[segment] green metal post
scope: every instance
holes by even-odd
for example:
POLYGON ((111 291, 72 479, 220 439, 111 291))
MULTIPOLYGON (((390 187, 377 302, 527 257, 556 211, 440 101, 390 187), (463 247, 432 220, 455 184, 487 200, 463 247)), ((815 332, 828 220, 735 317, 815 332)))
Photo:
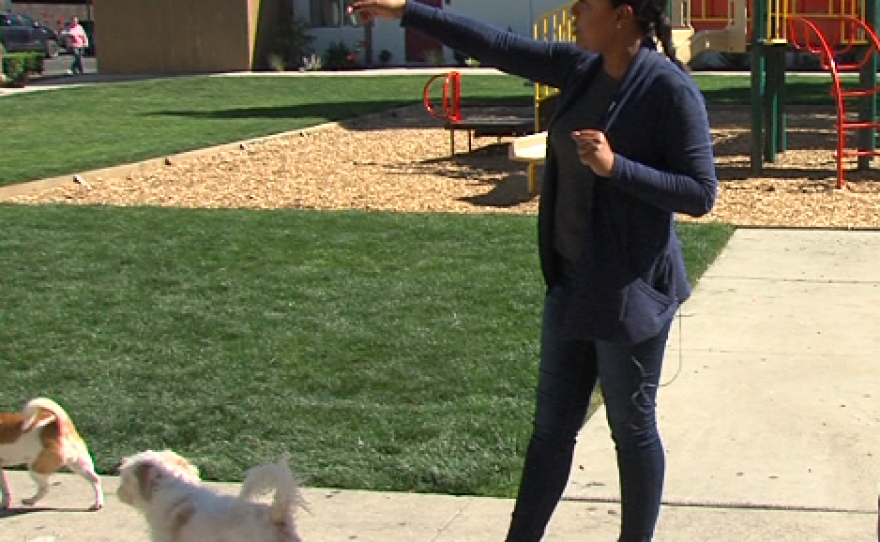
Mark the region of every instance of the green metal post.
POLYGON ((764 107, 766 79, 766 28, 764 24, 767 18, 767 11, 766 0, 754 0, 753 19, 753 32, 751 48, 751 114, 752 118, 751 139, 751 173, 756 174, 763 172, 764 130, 764 107))
POLYGON ((781 74, 784 70, 784 48, 774 44, 766 47, 767 53, 766 69, 767 73, 765 100, 765 115, 767 126, 766 135, 764 139, 765 149, 765 161, 775 164, 779 150, 781 110, 780 98, 781 94, 781 74))
MULTIPOLYGON (((880 65, 878 59, 879 51, 872 55, 860 72, 860 88, 875 88, 877 84, 877 76, 880 65)), ((878 99, 876 94, 860 98, 860 121, 875 122, 878 118, 878 99)), ((880 9, 875 1, 866 1, 865 22, 877 33, 880 29, 880 9)), ((859 131, 859 146, 860 150, 874 151, 877 147, 876 130, 866 130, 859 131)), ((864 171, 870 169, 871 156, 863 156, 858 158, 858 171, 864 171)))
POLYGON ((751 173, 756 174, 763 172, 764 120, 765 62, 764 44, 755 42, 752 46, 751 55, 751 115, 752 119, 751 136, 751 173))
POLYGON ((787 105, 786 82, 786 46, 780 46, 780 61, 778 64, 778 71, 776 74, 776 90, 778 98, 777 119, 776 125, 777 127, 777 152, 785 152, 787 149, 787 105))

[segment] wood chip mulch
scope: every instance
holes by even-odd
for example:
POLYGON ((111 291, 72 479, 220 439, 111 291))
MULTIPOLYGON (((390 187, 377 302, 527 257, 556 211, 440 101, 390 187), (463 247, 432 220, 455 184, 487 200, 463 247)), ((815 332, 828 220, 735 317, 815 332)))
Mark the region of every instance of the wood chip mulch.
MULTIPOLYGON (((250 143, 237 150, 180 161, 172 160, 169 165, 113 178, 94 179, 6 199, 18 203, 66 202, 73 204, 144 205, 221 208, 363 209, 408 212, 502 213, 536 213, 538 196, 528 195, 525 165, 508 160, 507 147, 512 138, 475 138, 473 151, 468 153, 465 132, 456 134, 456 155, 449 155, 449 134, 419 106, 413 107, 250 143)), ((880 160, 875 160, 870 171, 854 172, 855 162, 849 163, 846 189, 836 189, 834 109, 817 107, 792 107, 788 117, 788 148, 757 177, 750 173, 749 107, 710 107, 720 184, 718 204, 712 213, 699 221, 721 221, 743 226, 880 228, 880 160)))

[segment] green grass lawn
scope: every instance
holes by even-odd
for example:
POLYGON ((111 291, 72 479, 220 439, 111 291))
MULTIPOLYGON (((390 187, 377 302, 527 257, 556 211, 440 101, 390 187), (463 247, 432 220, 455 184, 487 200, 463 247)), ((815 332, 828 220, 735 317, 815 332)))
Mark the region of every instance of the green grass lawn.
MULTIPOLYGON (((18 182, 142 160, 149 158, 346 119, 420 101, 427 76, 365 77, 244 77, 187 77, 98 85, 15 95, 2 98, 3 127, 0 136, 0 186, 18 182)), ((498 75, 464 77, 463 88, 469 102, 500 103, 517 102, 528 105, 532 90, 522 79, 498 75)))
MULTIPOLYGON (((419 102, 427 77, 423 75, 366 77, 190 77, 101 85, 32 93, 3 97, 3 129, 0 133, 0 186, 129 162, 296 129, 419 102)), ((530 104, 533 89, 521 79, 502 75, 464 75, 463 94, 469 102, 530 104)), ((748 104, 750 100, 748 75, 695 75, 709 103, 748 104)), ((830 103, 829 78, 789 76, 788 92, 790 103, 830 103)))
MULTIPOLYGON (((534 216, 227 210, 0 205, 0 373, 5 376, 0 408, 10 411, 37 394, 55 398, 69 409, 92 448, 99 470, 107 474, 122 456, 147 448, 172 447, 197 462, 208 480, 239 480, 246 468, 288 451, 296 470, 312 486, 513 496, 531 423, 543 285, 538 274, 534 216)), ((426 76, 276 78, 272 77, 182 78, 88 87, 4 97, 4 128, 0 149, 0 185, 143 159, 342 119, 419 101, 426 76), (76 127, 76 137, 67 137, 64 127, 76 127)), ((680 229, 691 279, 696 280, 725 244, 733 229, 725 225, 681 224, 680 229)), ((529 103, 532 90, 519 79, 502 76, 465 76, 465 94, 472 103, 529 103)), ((742 89, 729 81, 712 91, 715 100, 736 99, 742 89)))
MULTIPOLYGON (((723 105, 741 105, 748 106, 751 102, 751 83, 749 75, 736 73, 716 75, 702 75, 698 73, 694 76, 706 99, 707 103, 723 105)), ((787 74, 785 89, 787 103, 794 105, 822 105, 833 107, 834 102, 830 92, 832 87, 830 75, 823 74, 811 75, 803 75, 787 74)), ((846 85, 857 85, 858 77, 854 75, 844 75, 843 80, 846 85)))
MULTIPOLYGON (((196 461, 208 479, 239 480, 246 468, 288 451, 295 469, 313 486, 513 496, 532 416, 542 292, 536 257, 534 216, 223 210, 0 205, 0 293, 0 373, 5 377, 0 409, 16 409, 31 396, 48 395, 67 407, 90 444, 100 471, 107 473, 120 457, 143 449, 171 447, 196 461)), ((722 225, 681 224, 690 275, 695 279, 719 252, 733 229, 722 225)))

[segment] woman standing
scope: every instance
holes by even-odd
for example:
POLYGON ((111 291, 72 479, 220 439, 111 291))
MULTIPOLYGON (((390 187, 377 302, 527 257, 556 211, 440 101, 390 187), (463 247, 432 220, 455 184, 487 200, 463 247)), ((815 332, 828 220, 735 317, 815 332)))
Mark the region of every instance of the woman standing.
POLYGON ((556 115, 550 122, 538 222, 540 259, 546 288, 535 421, 507 540, 511 542, 540 541, 567 484, 576 441, 597 379, 601 382, 609 425, 616 446, 622 506, 619 542, 651 541, 659 514, 666 462, 656 423, 655 402, 668 333, 676 310, 690 295, 680 243, 674 227, 674 212, 700 216, 713 209, 717 188, 710 129, 702 95, 675 56, 665 0, 579 0, 573 7, 577 44, 536 41, 410 0, 356 0, 349 9, 364 19, 392 18, 486 64, 525 78, 561 89, 556 115), (666 54, 656 52, 656 39, 666 54))
POLYGON ((89 45, 88 37, 84 29, 79 22, 78 17, 74 16, 72 20, 71 25, 68 31, 70 42, 69 46, 72 51, 73 57, 73 61, 68 73, 72 75, 77 73, 84 74, 83 57, 85 50, 89 45))

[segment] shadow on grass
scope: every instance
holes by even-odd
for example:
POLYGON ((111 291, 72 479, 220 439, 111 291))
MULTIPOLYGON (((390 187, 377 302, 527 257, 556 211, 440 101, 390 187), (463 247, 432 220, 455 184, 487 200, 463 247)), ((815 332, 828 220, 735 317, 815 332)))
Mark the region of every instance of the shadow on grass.
MULTIPOLYGON (((404 107, 411 107, 419 112, 417 116, 420 125, 436 126, 441 123, 432 117, 425 109, 423 104, 401 99, 402 100, 368 100, 352 102, 332 102, 299 104, 207 110, 168 110, 145 113, 145 117, 160 117, 165 116, 207 120, 276 119, 302 119, 306 120, 323 119, 327 121, 341 121, 348 127, 355 129, 366 128, 358 124, 364 115, 380 113, 404 107)), ((522 100, 504 99, 483 99, 479 100, 463 100, 462 108, 492 108, 529 107, 522 100)), ((379 128, 395 128, 400 126, 390 124, 379 128)), ((377 129, 375 125, 370 125, 368 129, 377 129)))
POLYGON ((266 107, 248 107, 197 111, 193 110, 175 110, 157 111, 144 114, 144 116, 170 116, 214 120, 281 118, 307 118, 324 117, 336 120, 347 118, 360 112, 375 112, 391 109, 413 103, 403 100, 367 100, 360 102, 320 103, 314 103, 270 106, 266 107))
MULTIPOLYGON (((825 105, 834 104, 830 93, 831 83, 831 78, 829 74, 825 80, 820 75, 813 79, 787 80, 785 86, 786 100, 788 104, 809 105, 825 105)), ((742 105, 751 103, 751 87, 741 81, 733 81, 730 87, 718 86, 711 88, 702 88, 702 93, 707 103, 714 105, 736 105, 748 109, 749 105, 742 105)))

